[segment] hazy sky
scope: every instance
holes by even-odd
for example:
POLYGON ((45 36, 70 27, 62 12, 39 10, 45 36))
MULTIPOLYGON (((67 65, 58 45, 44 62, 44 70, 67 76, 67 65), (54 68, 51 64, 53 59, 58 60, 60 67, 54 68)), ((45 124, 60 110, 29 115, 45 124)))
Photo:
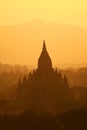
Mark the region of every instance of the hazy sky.
POLYGON ((65 23, 74 24, 82 26, 87 27, 87 0, 0 0, 0 23, 1 25, 6 24, 12 24, 26 22, 31 21, 33 19, 40 19, 48 22, 52 22, 65 23))
MULTIPOLYGON (((20 41, 23 43, 18 43, 19 39, 17 36, 16 37, 17 42, 15 42, 15 35, 13 41, 7 36, 11 36, 11 31, 10 29, 10 34, 7 35, 6 32, 2 34, 1 33, 0 44, 0 62, 17 64, 16 63, 28 64, 26 63, 31 64, 34 62, 31 60, 28 61, 29 58, 33 60, 34 56, 36 61, 41 49, 42 43, 42 42, 45 38, 47 41, 48 50, 51 52, 51 56, 53 56, 54 63, 68 62, 69 63, 87 63, 87 37, 86 39, 87 30, 81 30, 79 29, 74 32, 72 28, 71 32, 73 32, 69 38, 68 32, 66 36, 64 36, 67 32, 64 32, 63 37, 64 35, 62 42, 60 37, 59 41, 58 38, 57 33, 62 35, 62 31, 60 29, 60 32, 55 32, 55 29, 51 30, 54 32, 54 36, 50 37, 51 33, 47 34, 46 29, 44 32, 44 26, 43 29, 39 32, 37 31, 39 35, 38 38, 34 35, 31 32, 30 44, 28 39, 28 41, 20 41), (66 43, 64 43, 64 37, 67 38, 66 43), (43 32, 43 36, 41 36, 41 32, 42 31, 43 32), (69 42, 70 39, 71 43, 67 43, 67 41, 69 42), (72 35, 72 34, 74 35, 74 40, 72 35), (49 41, 48 36, 48 34, 50 39, 49 41), (5 38, 7 38, 6 40, 5 42, 5 38), (27 44, 27 46, 24 45, 27 44), (35 48, 32 47, 36 46, 35 47, 35 48), (27 59, 24 58, 27 57, 27 59), (60 59, 57 58, 61 57, 60 58, 60 59), (79 39, 80 36, 80 41, 79 39), (30 55, 31 57, 28 56, 30 55)), ((69 24, 78 25, 82 27, 87 28, 87 0, 0 0, 0 25, 10 25, 24 23, 32 21, 34 19, 39 19, 45 22, 46 23, 58 23, 69 24)), ((15 34, 19 33, 16 29, 15 34)), ((49 27, 48 28, 48 32, 50 32, 49 27)), ((22 36, 23 37, 25 38, 27 36, 22 36)), ((12 36, 15 33, 13 32, 12 36)), ((21 40, 21 36, 20 35, 20 38, 21 40)), ((34 65, 36 62, 35 60, 34 65)), ((26 35, 28 36, 29 34, 26 35)))

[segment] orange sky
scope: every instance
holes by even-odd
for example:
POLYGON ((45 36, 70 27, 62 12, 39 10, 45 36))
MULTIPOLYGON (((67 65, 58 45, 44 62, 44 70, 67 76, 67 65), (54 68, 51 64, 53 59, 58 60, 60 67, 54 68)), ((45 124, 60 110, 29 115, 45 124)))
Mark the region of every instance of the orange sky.
POLYGON ((1 25, 6 24, 12 24, 26 22, 31 21, 33 19, 40 19, 48 22, 52 22, 65 23, 74 24, 82 26, 87 27, 87 0, 0 0, 0 23, 1 25))
MULTIPOLYGON (((0 0, 0 25, 12 25, 29 22, 33 20, 34 19, 39 19, 45 22, 46 23, 58 23, 78 25, 83 28, 87 28, 87 0, 0 0)), ((40 37, 36 38, 36 36, 33 37, 33 34, 32 36, 34 40, 31 39, 26 41, 26 45, 25 47, 25 42, 19 43, 12 43, 14 42, 10 40, 8 40, 8 35, 6 34, 2 34, 0 40, 0 62, 6 63, 17 64, 36 64, 36 62, 40 53, 42 45, 42 39, 46 39, 49 52, 52 57, 53 61, 54 64, 63 63, 77 63, 75 64, 83 63, 87 63, 87 54, 86 50, 87 46, 87 42, 86 36, 87 32, 82 30, 82 35, 79 33, 81 32, 76 31, 76 37, 73 32, 72 33, 73 36, 74 34, 74 40, 72 36, 71 43, 67 43, 70 41, 64 43, 64 40, 62 43, 61 39, 60 39, 56 41, 55 36, 48 38, 48 35, 50 36, 50 34, 45 35, 47 34, 46 33, 43 28, 42 33, 43 31, 43 36, 41 36, 41 31, 40 33, 40 37), (80 35, 82 36, 82 40, 79 41, 78 39, 80 35), (27 56, 29 57, 25 59, 26 55, 27 56), (6 42, 5 40, 7 36, 6 42), (32 47, 35 46, 35 48, 32 47), (85 38, 84 36, 85 33, 85 38), (31 57, 28 56, 30 55, 31 57)), ((58 34, 56 33, 54 29, 54 34, 58 34)), ((70 40, 71 36, 67 38, 70 40)), ((18 38, 17 36, 17 40, 19 41, 18 38)), ((63 37, 63 39, 65 38, 67 37, 63 37)), ((19 33, 18 31, 16 34, 19 33)))

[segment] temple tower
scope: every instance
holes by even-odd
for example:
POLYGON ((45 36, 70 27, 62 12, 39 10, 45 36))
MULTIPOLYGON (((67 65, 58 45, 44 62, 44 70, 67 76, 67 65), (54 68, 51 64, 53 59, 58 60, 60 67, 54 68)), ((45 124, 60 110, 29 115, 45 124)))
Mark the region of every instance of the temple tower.
POLYGON ((49 70, 53 69, 52 68, 52 62, 50 57, 47 51, 46 47, 45 40, 43 42, 43 46, 41 54, 38 61, 38 70, 44 71, 49 70))

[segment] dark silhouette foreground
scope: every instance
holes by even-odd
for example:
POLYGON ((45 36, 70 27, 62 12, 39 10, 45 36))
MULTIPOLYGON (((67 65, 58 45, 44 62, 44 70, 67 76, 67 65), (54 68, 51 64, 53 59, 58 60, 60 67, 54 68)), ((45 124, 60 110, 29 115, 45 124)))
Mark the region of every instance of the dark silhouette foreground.
POLYGON ((87 130, 87 109, 78 109, 80 110, 76 110, 65 113, 61 115, 54 115, 56 116, 52 115, 46 114, 39 112, 32 111, 28 112, 23 112, 23 113, 19 115, 9 116, 1 116, 0 119, 0 130, 87 130))
MULTIPOLYGON (((83 94, 81 93, 75 88, 74 89, 70 88, 68 81, 68 78, 59 71, 61 70, 54 69, 52 66, 52 62, 46 48, 45 41, 44 42, 42 51, 38 61, 38 68, 34 70, 27 75, 23 76, 24 77, 23 79, 19 79, 17 90, 13 96, 13 100, 9 103, 8 107, 2 108, 4 109, 6 113, 8 113, 12 114, 12 109, 16 114, 12 115, 6 114, 2 116, 0 116, 0 130, 87 130, 87 109, 76 109, 81 106, 86 107, 86 105, 82 104, 81 104, 86 98, 80 98, 84 100, 80 101, 81 100, 77 97, 83 97, 83 94), (23 111, 22 112, 21 114, 17 114, 16 112, 23 111)), ((5 102, 1 105, 6 104, 5 102)), ((85 92, 85 97, 86 97, 86 93, 85 92)))

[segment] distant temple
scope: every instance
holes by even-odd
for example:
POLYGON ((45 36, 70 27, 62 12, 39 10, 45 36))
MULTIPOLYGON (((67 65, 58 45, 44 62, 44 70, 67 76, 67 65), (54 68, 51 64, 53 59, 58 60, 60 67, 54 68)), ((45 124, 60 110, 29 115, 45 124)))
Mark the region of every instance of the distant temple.
POLYGON ((60 110, 62 109, 71 103, 72 99, 71 95, 71 91, 69 87, 68 80, 66 76, 62 76, 61 72, 59 70, 55 69, 53 69, 52 64, 51 58, 50 57, 47 51, 45 41, 43 41, 43 46, 41 54, 38 60, 38 68, 34 70, 32 71, 34 72, 30 72, 28 76, 24 76, 22 83, 20 81, 19 84, 19 89, 18 87, 19 95, 21 96, 19 96, 21 100, 19 100, 25 103, 25 104, 31 108, 38 109, 36 110, 51 111, 56 111, 57 109, 60 110))

